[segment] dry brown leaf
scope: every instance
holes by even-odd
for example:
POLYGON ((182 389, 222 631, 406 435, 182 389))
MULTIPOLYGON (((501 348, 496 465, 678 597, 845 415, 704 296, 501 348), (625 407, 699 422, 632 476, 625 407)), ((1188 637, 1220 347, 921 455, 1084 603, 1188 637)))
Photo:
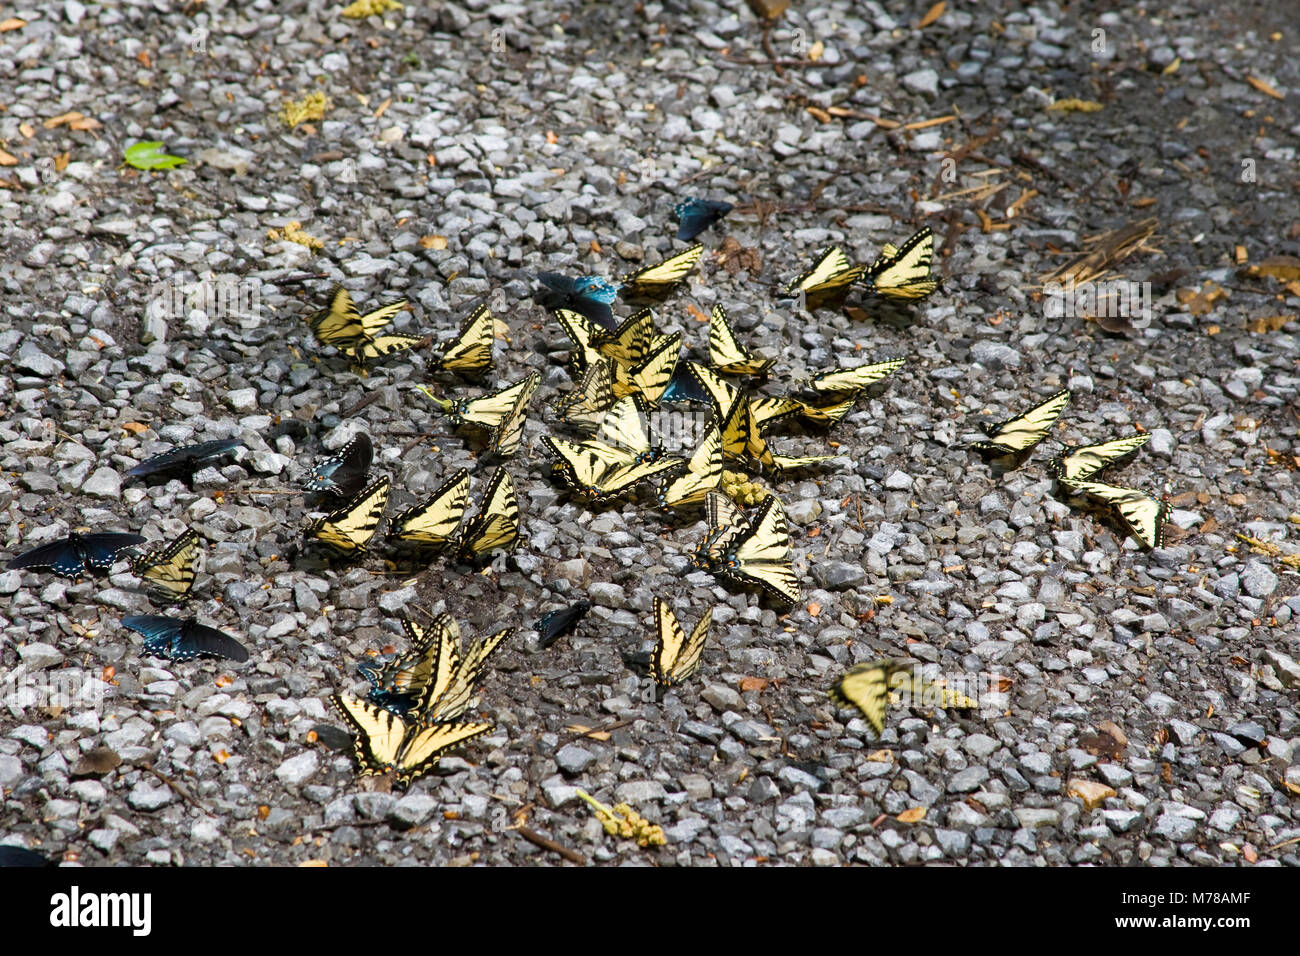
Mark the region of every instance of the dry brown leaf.
POLYGON ((129 421, 121 425, 122 429, 133 434, 139 434, 147 430, 148 426, 134 421, 129 421))
POLYGON ((814 106, 808 106, 805 110, 820 123, 829 123, 832 119, 831 115, 824 110, 814 106))
POLYGON ((820 604, 816 602, 811 602, 808 606, 808 612, 811 617, 815 618, 819 616, 822 608, 820 604))
POLYGON ((1208 314, 1217 302, 1228 297, 1228 292, 1212 281, 1207 280, 1200 290, 1192 288, 1181 288, 1176 291, 1176 299, 1191 315, 1198 316, 1208 314))
POLYGON ((1277 315, 1258 318, 1252 322, 1247 324, 1246 329, 1251 332, 1260 334, 1279 330, 1288 323, 1296 320, 1296 315, 1277 315))
POLYGON ((373 113, 374 118, 378 119, 385 113, 392 103, 392 97, 385 99, 385 100, 373 113))
POLYGON ((1300 280, 1300 258, 1287 255, 1269 256, 1261 261, 1246 268, 1245 273, 1250 276, 1269 276, 1285 282, 1300 280))
POLYGON ((102 128, 102 123, 91 117, 80 117, 69 122, 69 128, 78 131, 94 131, 102 128))
POLYGON ((917 823, 924 819, 927 813, 927 808, 922 806, 918 806, 906 810, 898 814, 896 818, 899 822, 910 824, 917 823))
POLYGON ((446 249, 447 243, 445 236, 437 235, 427 235, 422 237, 419 241, 420 246, 425 249, 440 250, 446 249))
POLYGON ((946 9, 946 0, 941 0, 933 5, 916 25, 916 29, 922 29, 934 23, 942 16, 946 9))
POLYGON ((1106 799, 1116 795, 1116 791, 1108 785, 1099 782, 1082 779, 1071 779, 1067 786, 1067 795, 1081 799, 1086 810, 1094 810, 1106 799))
POLYGON ((61 125, 68 124, 76 120, 80 120, 84 118, 84 114, 76 111, 71 111, 57 116, 46 119, 43 123, 44 128, 49 129, 54 129, 61 125))
POLYGON ((14 166, 20 162, 16 157, 0 148, 0 166, 14 166))
POLYGON ((1251 75, 1247 75, 1246 80, 1250 85, 1258 91, 1278 100, 1284 100, 1283 95, 1265 81, 1251 75))
POLYGON ((0 22, 0 32, 6 32, 23 28, 28 22, 18 17, 12 17, 0 22))
POLYGON ((769 679, 760 677, 742 677, 739 683, 739 689, 741 693, 752 691, 763 691, 773 682, 769 679))
POLYGON ((56 171, 63 172, 69 164, 70 158, 70 153, 66 151, 55 156, 54 163, 56 171))
POLYGON ((1250 844, 1245 844, 1242 849, 1242 853, 1247 862, 1254 864, 1258 859, 1258 854, 1254 847, 1250 844))

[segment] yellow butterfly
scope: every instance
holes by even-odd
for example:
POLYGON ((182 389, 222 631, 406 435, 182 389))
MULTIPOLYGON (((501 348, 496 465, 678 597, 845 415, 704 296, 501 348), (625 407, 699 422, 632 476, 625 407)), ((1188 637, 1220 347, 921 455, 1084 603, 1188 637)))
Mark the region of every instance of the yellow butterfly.
POLYGON ((925 298, 937 289, 938 281, 934 279, 931 270, 934 248, 934 237, 929 227, 924 227, 904 242, 901 248, 885 243, 880 254, 862 278, 867 289, 890 297, 913 300, 925 298))
POLYGON ((510 550, 516 545, 519 535, 520 519, 518 502, 512 477, 504 467, 500 467, 491 477, 478 512, 465 526, 457 538, 457 552, 464 560, 472 561, 493 550, 510 550))
POLYGON ((626 275, 621 280, 622 285, 621 294, 628 298, 662 298, 684 281, 703 254, 703 244, 697 244, 659 263, 626 275))
POLYGON ((454 474, 425 501, 396 515, 390 522, 388 536, 393 539, 423 548, 441 548, 453 543, 456 530, 462 520, 468 503, 470 484, 469 471, 461 469, 454 474))
POLYGON ((1070 399, 1072 393, 1067 389, 1062 389, 1025 412, 996 423, 985 423, 981 425, 989 439, 969 443, 967 447, 1005 455, 1019 454, 1026 451, 1044 439, 1070 399))
POLYGON ((376 532, 388 499, 390 484, 389 478, 385 476, 370 484, 340 508, 313 522, 308 528, 307 537, 316 539, 341 554, 355 554, 363 552, 376 532))
POLYGON ((757 359, 737 341, 726 312, 721 305, 715 305, 712 312, 709 334, 710 364, 720 372, 730 375, 763 375, 775 364, 775 359, 757 359))
POLYGON ((488 305, 481 305, 473 311, 447 346, 436 363, 443 369, 467 375, 479 375, 491 369, 493 361, 492 349, 493 343, 494 321, 488 305))
POLYGON ((712 607, 706 610, 687 639, 674 613, 660 597, 655 596, 654 603, 657 638, 651 661, 652 674, 659 685, 668 686, 678 683, 693 675, 699 668, 712 617, 712 607))
POLYGON ((336 710, 353 731, 355 755, 362 775, 381 775, 394 772, 398 785, 405 786, 433 768, 444 753, 492 730, 494 725, 486 722, 442 723, 426 724, 416 721, 408 722, 387 710, 348 694, 339 694, 330 698, 336 710))
POLYGON ((785 297, 802 297, 806 308, 811 311, 824 306, 833 307, 843 300, 852 284, 862 276, 865 267, 852 265, 840 246, 832 246, 824 251, 813 266, 790 282, 782 291, 785 297))

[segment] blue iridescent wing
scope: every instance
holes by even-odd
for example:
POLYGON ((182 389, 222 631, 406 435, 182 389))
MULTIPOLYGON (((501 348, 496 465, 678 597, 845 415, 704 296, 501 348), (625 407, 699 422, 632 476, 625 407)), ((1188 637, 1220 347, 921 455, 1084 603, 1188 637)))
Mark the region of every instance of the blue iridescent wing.
POLYGON ((217 629, 197 623, 195 619, 185 620, 156 615, 135 615, 122 619, 122 624, 144 636, 144 651, 152 655, 182 661, 202 655, 223 657, 238 662, 247 661, 249 654, 242 644, 217 629))
POLYGON ((373 447, 367 432, 358 432, 337 454, 318 464, 302 483, 308 491, 328 491, 349 499, 364 487, 373 456, 373 447))
POLYGON ((662 403, 681 403, 691 401, 706 403, 711 401, 711 397, 703 388, 696 377, 689 373, 689 363, 685 361, 679 361, 674 371, 667 387, 658 400, 662 403))
POLYGON ((588 600, 580 600, 572 605, 549 612, 533 624, 533 628, 540 634, 539 648, 546 648, 564 636, 573 632, 579 622, 592 606, 588 600))
POLYGON ((568 309, 578 313, 607 330, 613 330, 617 325, 610 307, 618 296, 620 285, 596 276, 574 278, 558 273, 547 272, 536 275, 538 279, 550 294, 547 298, 551 307, 568 309))
POLYGON ((244 443, 238 439, 224 439, 205 442, 173 449, 159 455, 151 457, 127 472, 127 477, 148 477, 156 475, 192 475, 202 463, 215 459, 240 447, 244 447, 244 443))
POLYGON ((399 716, 404 716, 417 701, 417 695, 398 691, 401 673, 414 668, 422 660, 423 654, 415 651, 409 651, 399 655, 385 655, 372 661, 361 662, 357 666, 358 671, 372 685, 367 697, 371 702, 399 716))
POLYGON ((38 547, 15 557, 8 564, 9 569, 49 569, 64 577, 76 577, 90 570, 101 570, 112 566, 120 551, 146 542, 142 536, 122 533, 99 533, 82 536, 74 533, 65 538, 38 547))
POLYGON ((732 204, 722 201, 688 198, 674 207, 673 213, 679 223, 679 227, 676 238, 680 240, 691 240, 717 222, 734 208, 732 204))

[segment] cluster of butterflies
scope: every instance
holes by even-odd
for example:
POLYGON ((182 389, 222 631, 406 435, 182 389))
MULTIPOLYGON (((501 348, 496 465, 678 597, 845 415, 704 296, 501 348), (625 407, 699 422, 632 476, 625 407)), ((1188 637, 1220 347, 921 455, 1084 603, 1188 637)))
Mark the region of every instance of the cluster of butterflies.
POLYGON ((494 729, 492 722, 468 721, 461 719, 470 705, 488 659, 515 631, 509 627, 462 650, 462 639, 458 624, 449 614, 439 614, 426 628, 405 617, 400 620, 409 642, 408 651, 357 665, 371 686, 366 699, 345 693, 332 696, 331 703, 353 732, 355 755, 362 775, 394 774, 397 783, 405 786, 434 767, 444 753, 494 729))
MULTIPOLYGON (((115 532, 75 533, 13 557, 7 566, 11 569, 49 570, 63 577, 74 578, 111 568, 121 557, 128 557, 132 573, 140 578, 150 599, 160 605, 179 605, 191 595, 196 575, 196 558, 202 548, 200 536, 190 528, 171 541, 141 551, 147 540, 141 535, 115 532)), ((133 615, 122 618, 122 625, 143 635, 145 653, 182 662, 201 655, 223 657, 240 663, 249 659, 247 649, 233 637, 191 618, 179 618, 162 615, 133 615)), ((244 445, 238 439, 223 439, 177 448, 148 459, 127 472, 126 478, 191 480, 195 471, 244 445)))
MULTIPOLYGON (((519 539, 519 507, 513 480, 508 470, 501 466, 490 476, 475 516, 466 521, 471 485, 469 472, 462 468, 445 481, 428 499, 392 517, 385 537, 399 547, 421 552, 448 550, 470 563, 497 549, 510 550, 519 539)), ((328 492, 346 499, 344 504, 309 523, 306 540, 318 542, 335 554, 352 558, 365 552, 377 532, 387 506, 391 483, 387 475, 367 483, 374 448, 367 433, 359 431, 334 455, 317 465, 303 482, 309 491, 328 492)))
MULTIPOLYGON (((1105 442, 1072 448, 1048 461, 1047 469, 1062 487, 1074 495, 1092 499, 1112 508, 1136 540, 1146 549, 1163 546, 1168 512, 1168 502, 1139 489, 1108 484, 1094 479, 1103 471, 1130 457, 1151 439, 1150 433, 1139 433, 1105 442)), ((970 443, 967 447, 987 452, 999 457, 1022 458, 1048 435, 1070 399, 1071 393, 1065 388, 1024 412, 1001 421, 982 425, 988 439, 970 443)))
POLYGON ((822 253, 812 267, 785 286, 783 292, 784 297, 801 297, 809 312, 824 307, 833 308, 841 306, 853 285, 860 283, 867 292, 895 299, 916 301, 926 298, 938 289, 939 281, 932 273, 934 238, 930 227, 924 227, 898 246, 887 242, 870 266, 852 263, 840 246, 831 246, 822 253))

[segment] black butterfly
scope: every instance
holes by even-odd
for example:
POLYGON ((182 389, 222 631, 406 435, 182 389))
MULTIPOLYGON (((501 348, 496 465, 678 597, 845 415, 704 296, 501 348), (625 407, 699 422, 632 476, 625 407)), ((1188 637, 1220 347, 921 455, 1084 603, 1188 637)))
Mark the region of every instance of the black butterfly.
POLYGON ((144 543, 146 539, 139 535, 123 533, 95 533, 84 535, 71 533, 68 537, 43 545, 17 556, 10 561, 8 567, 14 569, 32 568, 53 570, 58 575, 74 578, 88 571, 109 569, 116 560, 121 551, 144 543))
POLYGON ((185 620, 155 615, 137 615, 124 618, 121 624, 145 636, 144 651, 151 655, 182 661, 201 655, 222 657, 238 662, 245 662, 249 656, 247 649, 233 638, 219 630, 199 623, 193 618, 185 620))
POLYGON ((373 447, 367 432, 358 432, 334 455, 318 464, 302 483, 306 489, 315 492, 328 491, 345 498, 350 498, 363 488, 373 459, 373 447))
POLYGON ((675 238, 681 240, 690 240, 713 225, 735 208, 731 203, 697 198, 688 198, 674 207, 673 213, 680 225, 675 238))
POLYGON ((0 868, 28 868, 51 867, 56 866, 55 862, 36 852, 20 846, 6 845, 0 847, 0 868))
POLYGON ((584 599, 569 606, 549 612, 533 624, 533 629, 540 634, 539 648, 546 648, 561 638, 574 632, 579 622, 592 607, 590 602, 584 599))
POLYGON ((608 330, 613 330, 617 325, 610 307, 618 296, 620 284, 594 276, 586 276, 575 279, 559 273, 545 272, 536 276, 549 292, 544 298, 548 307, 567 309, 578 313, 608 330))
POLYGON ((667 387, 661 395, 659 401, 663 403, 679 403, 691 401, 703 403, 711 402, 711 396, 699 382, 698 378, 690 373, 689 362, 684 360, 677 363, 667 387))
POLYGON ((202 464, 222 456, 245 444, 239 439, 222 439, 176 448, 146 460, 125 473, 127 478, 180 478, 188 483, 202 464))

